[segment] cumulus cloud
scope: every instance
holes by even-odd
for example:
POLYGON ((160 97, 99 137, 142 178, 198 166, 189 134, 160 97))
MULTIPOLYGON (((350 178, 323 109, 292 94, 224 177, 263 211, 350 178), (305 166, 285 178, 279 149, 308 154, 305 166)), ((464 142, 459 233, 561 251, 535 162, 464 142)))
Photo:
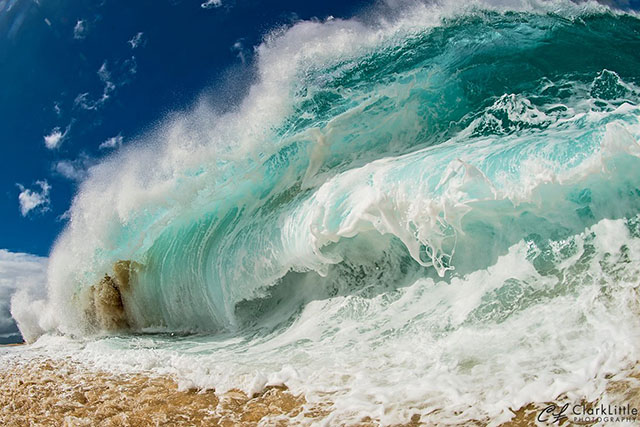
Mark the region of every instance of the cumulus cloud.
POLYGON ((144 34, 143 32, 139 32, 131 38, 128 42, 130 44, 131 48, 131 49, 135 49, 138 47, 143 47, 146 42, 144 38, 144 34))
POLYGON ((69 130, 68 126, 63 133, 60 127, 55 127, 49 134, 44 136, 44 142, 46 147, 51 150, 58 148, 62 143, 66 137, 69 130))
POLYGON ((201 7, 204 9, 211 9, 219 7, 222 5, 222 1, 220 0, 208 0, 201 4, 201 7))
POLYGON ((18 334, 18 328, 12 316, 10 306, 10 302, 17 291, 28 292, 32 295, 43 296, 46 282, 46 278, 47 258, 40 257, 30 254, 10 252, 4 249, 0 249, 0 343, 11 336, 18 334))
POLYGON ((51 187, 45 179, 41 181, 36 181, 36 185, 40 187, 40 191, 26 188, 22 184, 17 184, 21 192, 20 192, 18 197, 21 213, 23 217, 27 216, 32 211, 46 212, 49 208, 50 202, 50 197, 49 195, 51 187))
POLYGON ((87 20, 78 20, 75 26, 74 27, 73 33, 74 35, 74 39, 83 39, 87 36, 88 32, 88 25, 86 21, 87 20))
POLYGON ((118 148, 122 146, 123 142, 123 137, 119 134, 115 136, 110 138, 109 138, 103 142, 99 145, 99 149, 109 149, 118 148))

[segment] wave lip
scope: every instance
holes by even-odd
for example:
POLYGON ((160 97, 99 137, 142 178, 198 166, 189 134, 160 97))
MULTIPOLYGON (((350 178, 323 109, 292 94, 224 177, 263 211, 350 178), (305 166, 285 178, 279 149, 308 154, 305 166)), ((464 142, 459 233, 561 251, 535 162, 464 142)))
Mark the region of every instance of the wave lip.
POLYGON ((385 424, 407 422, 413 414, 446 423, 505 421, 528 402, 550 402, 562 394, 587 402, 610 399, 606 381, 633 368, 639 358, 638 285, 640 242, 640 19, 593 3, 526 1, 503 6, 480 3, 461 9, 453 2, 408 6, 393 17, 300 23, 270 35, 257 49, 257 79, 239 107, 221 116, 201 105, 168 122, 143 141, 94 167, 73 203, 70 223, 55 245, 49 267, 49 291, 45 300, 16 295, 12 310, 26 338, 40 347, 116 372, 143 369, 176 376, 183 385, 255 392, 267 384, 281 384, 330 409, 326 421, 360 421, 366 414, 385 424))
MULTIPOLYGON (((258 79, 239 108, 218 118, 204 106, 170 122, 149 137, 157 140, 125 151, 94 168, 73 203, 70 223, 53 250, 49 278, 48 309, 36 331, 53 329, 76 334, 96 332, 90 290, 118 261, 127 260, 143 266, 132 285, 125 322, 135 329, 157 326, 177 330, 217 331, 239 327, 235 312, 239 303, 263 297, 290 272, 327 274, 328 270, 348 257, 349 245, 338 242, 374 232, 400 240, 417 266, 433 266, 439 275, 485 266, 532 226, 576 231, 604 218, 621 218, 635 213, 635 200, 622 193, 634 187, 638 109, 638 40, 628 36, 638 29, 638 17, 591 4, 578 6, 567 2, 512 4, 509 10, 482 3, 459 12, 447 2, 435 7, 414 6, 413 14, 375 23, 356 21, 303 22, 266 38, 258 50, 258 79), (623 34, 627 35, 613 53, 605 44, 623 34), (483 227, 502 243, 492 245, 478 230, 483 227), (603 201, 605 194, 615 194, 618 209, 603 201), (487 245, 496 246, 487 252, 478 249, 487 245)), ((390 244, 384 236, 379 247, 390 244)))

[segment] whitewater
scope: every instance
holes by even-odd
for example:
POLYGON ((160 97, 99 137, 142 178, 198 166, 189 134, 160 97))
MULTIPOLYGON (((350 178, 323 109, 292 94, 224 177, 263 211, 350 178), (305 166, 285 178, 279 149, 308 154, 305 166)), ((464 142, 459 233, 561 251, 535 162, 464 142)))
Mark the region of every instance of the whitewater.
POLYGON ((409 421, 414 413, 434 422, 455 424, 475 420, 496 424, 512 418, 512 411, 532 402, 550 402, 562 395, 591 402, 604 396, 607 380, 635 367, 640 357, 640 17, 593 3, 559 1, 532 1, 404 3, 397 7, 380 6, 349 20, 306 21, 270 32, 256 49, 255 79, 241 103, 224 108, 206 96, 190 110, 172 115, 139 140, 92 168, 73 201, 68 225, 51 251, 46 290, 28 289, 14 295, 11 311, 30 346, 12 352, 74 358, 99 369, 117 372, 147 371, 176 377, 182 386, 226 390, 239 388, 251 395, 268 385, 283 384, 312 403, 328 403, 331 412, 322 423, 356 422, 367 415, 385 425, 409 421))

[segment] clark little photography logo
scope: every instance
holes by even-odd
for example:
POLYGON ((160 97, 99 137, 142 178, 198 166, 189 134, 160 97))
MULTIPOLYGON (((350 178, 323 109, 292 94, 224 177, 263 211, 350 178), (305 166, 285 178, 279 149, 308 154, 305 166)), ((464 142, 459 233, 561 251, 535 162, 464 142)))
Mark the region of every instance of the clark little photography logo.
POLYGON ((597 423, 603 423, 607 424, 616 423, 635 423, 638 417, 639 409, 630 405, 607 405, 601 404, 597 405, 583 404, 585 403, 571 405, 569 402, 561 406, 554 404, 550 404, 539 412, 537 418, 537 422, 560 425, 568 422, 576 424, 589 425, 597 423))

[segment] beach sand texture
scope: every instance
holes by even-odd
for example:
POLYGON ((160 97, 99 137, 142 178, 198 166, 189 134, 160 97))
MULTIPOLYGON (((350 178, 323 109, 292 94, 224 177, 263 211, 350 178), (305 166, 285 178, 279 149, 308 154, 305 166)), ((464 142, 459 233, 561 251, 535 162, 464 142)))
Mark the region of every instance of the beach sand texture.
MULTIPOLYGON (((3 385, 0 389, 0 425, 7 426, 167 426, 171 425, 190 426, 265 426, 309 425, 324 419, 331 413, 329 405, 309 404, 303 396, 295 396, 284 387, 268 387, 262 392, 251 397, 240 391, 234 390, 218 395, 212 390, 179 390, 177 383, 171 378, 141 374, 123 375, 91 371, 70 360, 38 359, 26 360, 16 357, 2 368, 3 385)), ((606 394, 615 401, 640 408, 640 373, 637 368, 632 372, 612 378, 606 394)), ((535 425, 536 416, 547 403, 532 403, 514 411, 514 418, 501 426, 516 427, 535 425)), ((417 415, 402 426, 438 425, 437 412, 423 420, 417 415)), ((380 425, 374 418, 362 418, 359 427, 380 425)), ((469 420, 466 425, 486 425, 487 421, 469 420)))

